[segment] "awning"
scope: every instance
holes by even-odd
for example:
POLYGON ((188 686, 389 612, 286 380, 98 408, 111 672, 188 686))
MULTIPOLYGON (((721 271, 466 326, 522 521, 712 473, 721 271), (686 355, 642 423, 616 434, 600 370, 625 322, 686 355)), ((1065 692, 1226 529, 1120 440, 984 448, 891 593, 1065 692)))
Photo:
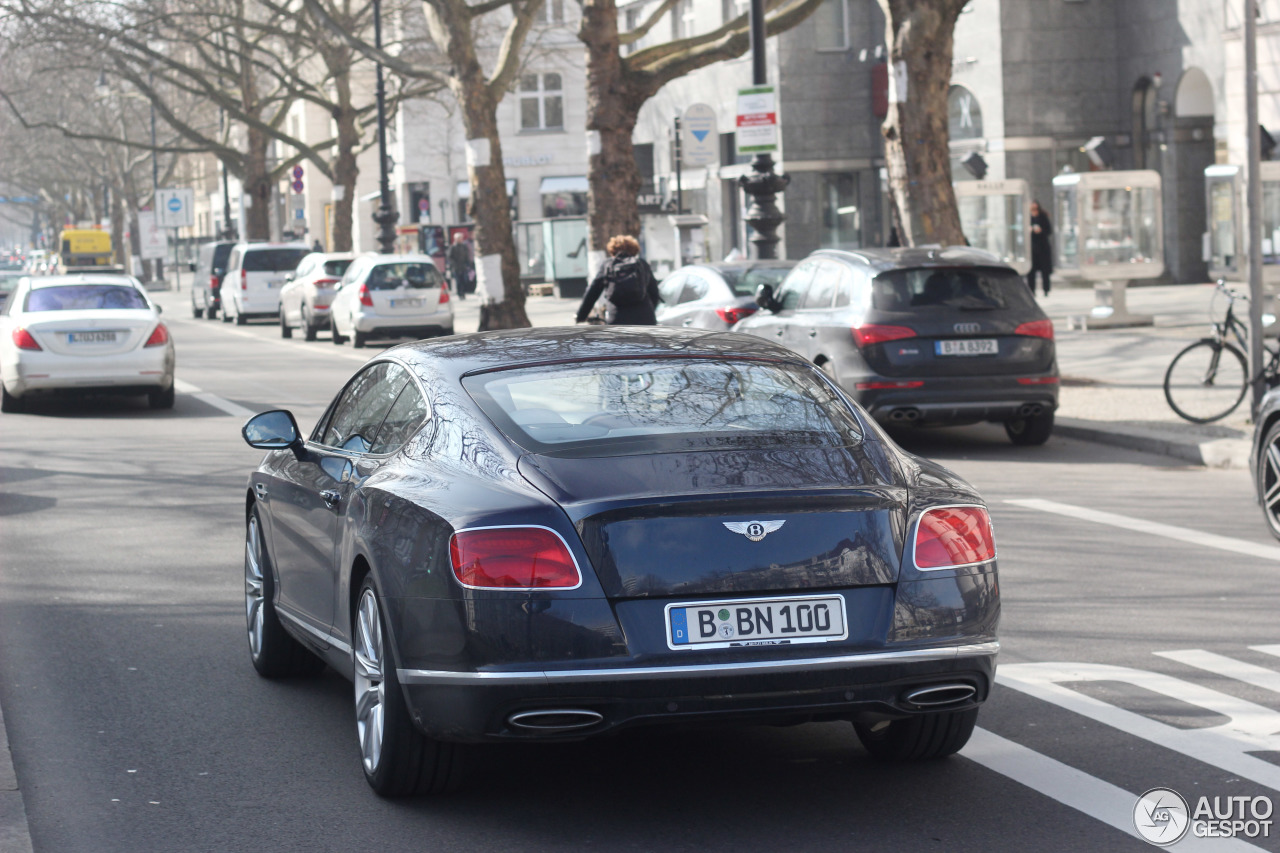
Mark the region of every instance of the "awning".
POLYGON ((586 193, 589 189, 588 179, 584 176, 571 176, 567 177, 546 177, 542 179, 540 187, 540 194, 551 194, 565 192, 573 192, 586 193))
MULTIPOLYGON (((469 181, 458 181, 456 188, 456 197, 459 199, 469 199, 471 190, 469 181)), ((506 179, 507 197, 513 197, 516 192, 516 179, 506 179)))

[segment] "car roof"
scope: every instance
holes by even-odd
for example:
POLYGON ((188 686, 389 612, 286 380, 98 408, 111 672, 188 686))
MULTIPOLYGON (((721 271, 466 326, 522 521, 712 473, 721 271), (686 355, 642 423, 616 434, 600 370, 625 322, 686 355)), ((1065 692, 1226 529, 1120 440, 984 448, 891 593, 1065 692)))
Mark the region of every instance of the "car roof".
POLYGON ((293 242, 282 242, 278 243, 270 242, 242 242, 235 245, 245 251, 271 250, 274 249, 306 249, 309 253, 311 250, 311 246, 305 243, 293 242))
POLYGON ((367 253, 361 256, 363 258, 369 258, 377 264, 402 263, 406 262, 429 263, 434 265, 435 259, 429 255, 413 253, 411 254, 396 254, 386 255, 378 253, 367 253))
POLYGON ((937 245, 911 248, 872 248, 853 250, 819 250, 808 257, 831 257, 853 262, 869 267, 877 273, 898 269, 930 267, 997 267, 1013 270, 1010 266, 991 253, 976 248, 961 246, 942 247, 937 245))
POLYGON ((769 260, 751 260, 712 262, 691 265, 689 266, 707 268, 717 271, 764 269, 788 269, 793 267, 799 262, 795 260, 767 259, 769 260))
POLYGON ((662 326, 624 327, 583 326, 579 327, 544 327, 465 334, 408 343, 385 351, 410 364, 426 367, 445 377, 456 379, 470 373, 535 365, 635 358, 706 357, 722 359, 759 359, 808 365, 807 361, 791 350, 761 338, 724 331, 694 330, 662 326))
POLYGON ((86 273, 73 273, 69 274, 46 276, 31 276, 29 287, 35 289, 57 286, 84 284, 98 284, 137 287, 139 283, 131 276, 124 274, 86 273))

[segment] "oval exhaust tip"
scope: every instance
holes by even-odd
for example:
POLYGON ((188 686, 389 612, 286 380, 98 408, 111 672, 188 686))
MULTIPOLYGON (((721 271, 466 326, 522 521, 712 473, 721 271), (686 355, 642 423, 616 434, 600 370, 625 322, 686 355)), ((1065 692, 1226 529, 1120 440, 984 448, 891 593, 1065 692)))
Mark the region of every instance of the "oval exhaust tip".
POLYGON ((549 734, 576 730, 593 726, 603 721, 603 715, 595 711, 584 709, 541 709, 521 712, 510 715, 507 721, 512 727, 529 731, 549 734))
POLYGON ((976 693, 976 689, 973 685, 964 683, 933 685, 913 690, 905 694, 904 699, 908 702, 919 707, 937 707, 961 703, 972 699, 976 693))

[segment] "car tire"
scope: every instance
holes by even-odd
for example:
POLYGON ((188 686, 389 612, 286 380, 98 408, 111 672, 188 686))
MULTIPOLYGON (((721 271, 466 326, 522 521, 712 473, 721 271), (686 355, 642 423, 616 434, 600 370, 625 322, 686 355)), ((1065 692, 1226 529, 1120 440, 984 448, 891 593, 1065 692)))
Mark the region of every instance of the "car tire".
POLYGON ((906 718, 872 724, 854 723, 855 732, 866 750, 876 759, 888 761, 906 761, 940 759, 958 752, 968 742, 976 723, 978 707, 962 711, 924 713, 906 718))
POLYGON ((148 392, 148 400, 149 408, 158 410, 161 409, 173 409, 176 397, 175 385, 171 383, 167 388, 160 389, 148 392))
POLYGON ((212 320, 216 319, 217 315, 217 308, 211 305, 205 309, 205 316, 208 320, 212 320))
POLYGON ((274 578, 264 545, 258 508, 254 506, 250 513, 246 525, 245 569, 245 594, 247 629, 251 662, 260 676, 271 678, 318 674, 324 667, 324 662, 313 654, 284 630, 274 609, 274 578))
POLYGON ((234 319, 237 326, 243 326, 247 324, 247 316, 239 312, 238 311, 234 319))
POLYGON ((336 345, 341 345, 345 343, 346 339, 340 335, 337 329, 336 319, 331 317, 330 323, 330 327, 332 338, 332 342, 336 345))
POLYGON ((9 413, 22 413, 26 407, 23 398, 12 395, 0 382, 0 412, 9 413))
POLYGON ((1258 450, 1255 474, 1255 481, 1258 498, 1270 531, 1274 538, 1280 539, 1280 421, 1275 421, 1268 429, 1258 450))
POLYGON ((193 299, 192 305, 193 319, 203 319, 205 313, 205 309, 201 307, 196 306, 193 299))
POLYGON ((1052 410, 1033 417, 1013 419, 1005 422, 1005 430, 1012 443, 1019 446, 1036 446, 1045 444, 1052 434, 1054 422, 1054 414, 1052 410))
POLYGON ((227 309, 227 305, 224 303, 221 309, 221 319, 223 323, 229 323, 232 321, 232 317, 227 309))
POLYGON ((364 348, 368 339, 365 333, 363 333, 357 330, 353 334, 352 342, 354 348, 364 348))
POLYGON ((304 339, 309 342, 317 340, 318 327, 313 322, 311 317, 303 310, 302 316, 304 339))
POLYGON ((413 722, 388 648, 380 598, 371 575, 366 576, 360 588, 353 627, 353 677, 357 733, 364 773, 369 784, 380 796, 393 797, 448 792, 457 788, 461 780, 463 749, 462 745, 438 741, 422 733, 413 722))
POLYGON ((282 308, 280 315, 280 331, 282 339, 292 339, 293 329, 287 322, 283 309, 282 308))

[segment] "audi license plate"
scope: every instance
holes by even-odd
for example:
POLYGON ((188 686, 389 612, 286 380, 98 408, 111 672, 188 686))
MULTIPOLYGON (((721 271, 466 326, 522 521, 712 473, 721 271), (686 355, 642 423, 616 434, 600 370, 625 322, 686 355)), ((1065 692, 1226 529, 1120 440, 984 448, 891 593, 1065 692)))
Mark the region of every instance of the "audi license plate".
POLYGON ((940 356, 967 356, 994 355, 998 354, 998 344, 996 339, 963 339, 959 340, 940 340, 935 343, 935 353, 940 356))
POLYGON ((848 635, 843 598, 837 595, 761 599, 744 599, 667 605, 666 612, 668 645, 671 649, 735 647, 739 646, 826 642, 846 639, 848 635))
POLYGON ((408 299, 390 300, 390 306, 393 308, 418 308, 423 306, 423 300, 419 298, 408 299))
POLYGON ((92 343, 114 343, 117 339, 117 331, 86 331, 84 332, 72 332, 67 335, 68 342, 73 344, 92 343))

